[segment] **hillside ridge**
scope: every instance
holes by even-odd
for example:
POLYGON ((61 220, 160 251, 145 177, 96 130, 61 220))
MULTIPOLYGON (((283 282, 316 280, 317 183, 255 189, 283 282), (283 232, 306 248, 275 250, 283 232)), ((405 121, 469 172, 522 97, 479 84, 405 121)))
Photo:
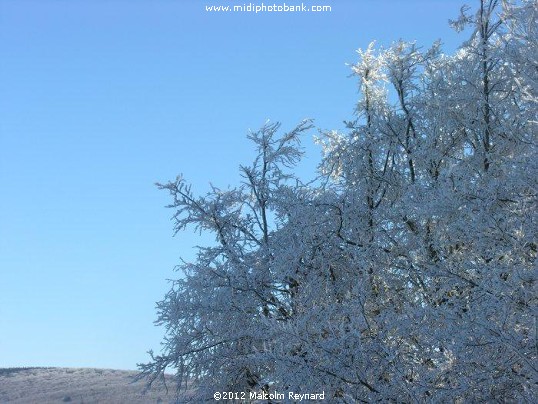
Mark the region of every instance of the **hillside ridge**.
POLYGON ((145 391, 146 384, 145 380, 136 380, 137 371, 91 368, 23 367, 14 367, 12 368, 0 368, 0 403, 19 404, 29 404, 38 403, 42 404, 63 403, 82 403, 86 404, 101 403, 121 404, 126 403, 167 403, 174 402, 175 396, 175 390, 172 376, 166 376, 166 385, 156 383, 150 390, 145 391))

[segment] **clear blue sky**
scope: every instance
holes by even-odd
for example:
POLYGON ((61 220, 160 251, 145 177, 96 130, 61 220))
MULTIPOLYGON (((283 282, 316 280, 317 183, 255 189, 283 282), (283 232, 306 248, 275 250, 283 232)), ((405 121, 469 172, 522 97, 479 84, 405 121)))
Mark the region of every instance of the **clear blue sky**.
MULTIPOLYGON (((245 138, 248 128, 257 129, 267 119, 282 122, 285 129, 310 116, 323 129, 341 129, 343 119, 350 119, 357 96, 357 85, 345 63, 356 62, 356 48, 365 48, 373 38, 385 46, 402 37, 427 46, 440 37, 450 53, 462 39, 448 27, 447 20, 457 16, 461 3, 456 0, 304 0, 305 4, 332 5, 331 13, 307 14, 205 13, 205 5, 247 4, 230 0, 108 0, 0 0, 0 367, 27 366, 99 367, 135 370, 136 363, 148 361, 147 349, 158 350, 163 330, 154 326, 155 304, 169 289, 166 279, 179 276, 173 270, 180 257, 193 258, 193 245, 201 241, 188 233, 172 237, 171 211, 164 209, 169 196, 153 186, 183 173, 196 190, 207 191, 209 182, 222 186, 238 183, 237 165, 250 162, 251 146, 245 138)), ((321 153, 305 138, 309 154, 302 168, 305 174, 314 167, 321 153)))

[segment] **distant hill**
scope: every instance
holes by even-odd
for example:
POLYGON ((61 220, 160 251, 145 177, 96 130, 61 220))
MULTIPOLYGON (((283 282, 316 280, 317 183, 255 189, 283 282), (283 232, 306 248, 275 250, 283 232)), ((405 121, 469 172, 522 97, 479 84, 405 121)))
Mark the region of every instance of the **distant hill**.
POLYGON ((108 404, 167 403, 174 402, 175 396, 175 386, 171 377, 167 380, 168 394, 163 384, 155 384, 149 391, 144 394, 145 381, 138 381, 133 383, 133 378, 138 372, 106 369, 80 368, 0 368, 0 403, 21 404, 29 404, 68 403, 79 404, 104 403, 108 404))

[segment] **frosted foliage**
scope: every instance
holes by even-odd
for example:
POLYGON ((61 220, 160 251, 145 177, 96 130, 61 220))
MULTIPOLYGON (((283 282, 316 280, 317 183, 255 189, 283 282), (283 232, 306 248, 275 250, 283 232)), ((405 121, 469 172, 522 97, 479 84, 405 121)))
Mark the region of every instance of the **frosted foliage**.
POLYGON ((346 124, 347 130, 322 132, 317 139, 324 151, 318 178, 306 184, 294 176, 293 167, 302 155, 298 139, 314 126, 307 120, 283 135, 278 124, 268 124, 248 136, 256 148, 253 164, 240 167, 242 185, 224 190, 215 188, 205 196, 195 196, 182 178, 158 186, 171 192, 176 232, 190 228, 215 235, 215 244, 200 249, 196 260, 179 265, 183 274, 158 306, 158 322, 167 328, 161 352, 141 367, 142 374, 156 380, 168 369, 176 370, 179 388, 195 385, 194 402, 212 401, 213 391, 296 392, 324 392, 329 402, 536 402, 538 385, 536 324, 537 188, 537 3, 533 1, 502 2, 482 0, 475 11, 464 7, 455 28, 472 27, 471 36, 454 55, 444 55, 438 42, 428 50, 401 40, 388 49, 376 49, 373 44, 359 54, 359 61, 351 68, 361 90, 355 116, 346 124))

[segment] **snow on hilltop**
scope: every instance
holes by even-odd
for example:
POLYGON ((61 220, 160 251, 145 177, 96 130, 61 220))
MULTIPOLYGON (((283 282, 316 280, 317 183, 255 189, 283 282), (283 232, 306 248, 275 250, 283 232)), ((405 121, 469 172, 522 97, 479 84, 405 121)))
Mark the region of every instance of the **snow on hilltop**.
POLYGON ((38 403, 42 404, 55 403, 108 403, 112 404, 129 403, 166 403, 173 402, 175 397, 175 385, 170 377, 167 392, 164 386, 156 384, 149 391, 144 394, 145 380, 133 382, 136 371, 128 371, 105 369, 77 368, 0 368, 0 403, 21 404, 38 403))

